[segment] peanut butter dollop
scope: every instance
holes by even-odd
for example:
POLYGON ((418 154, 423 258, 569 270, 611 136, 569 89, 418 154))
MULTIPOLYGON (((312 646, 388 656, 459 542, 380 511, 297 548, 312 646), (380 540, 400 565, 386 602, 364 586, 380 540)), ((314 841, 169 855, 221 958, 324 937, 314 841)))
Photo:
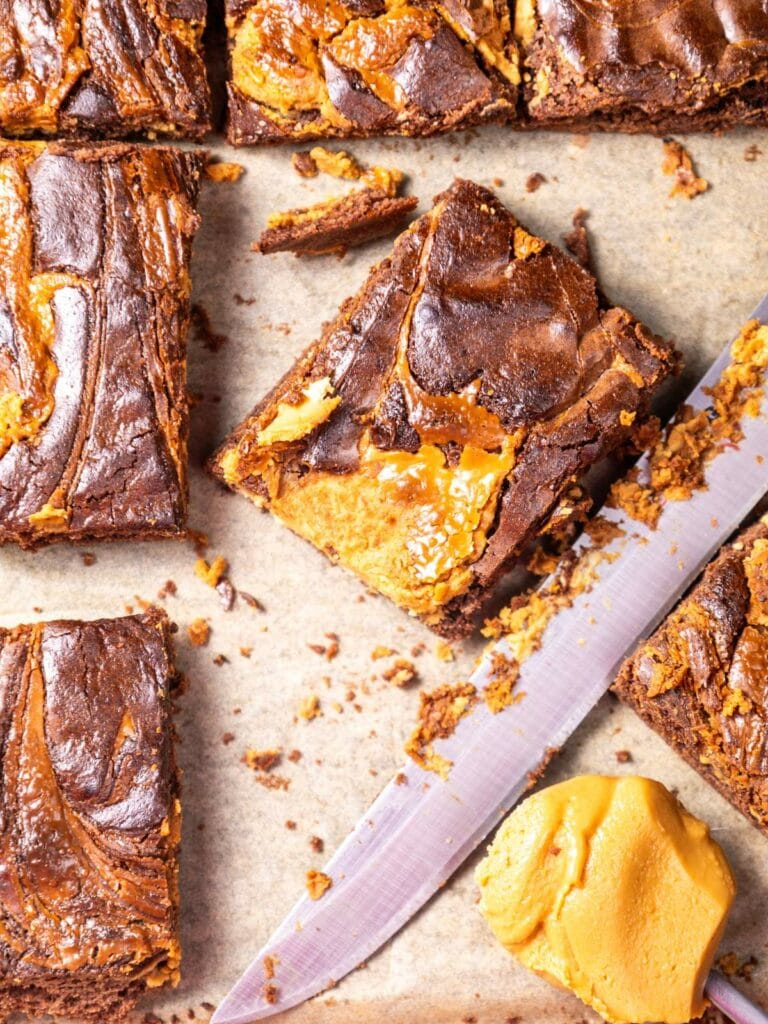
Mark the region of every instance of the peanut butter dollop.
POLYGON ((570 989, 612 1024, 653 1021, 680 1024, 702 1014, 706 1005, 703 990, 735 892, 734 878, 721 848, 711 839, 707 825, 687 812, 661 783, 640 777, 579 776, 544 790, 527 799, 505 821, 475 875, 481 891, 480 909, 500 942, 526 966, 555 984, 570 989))

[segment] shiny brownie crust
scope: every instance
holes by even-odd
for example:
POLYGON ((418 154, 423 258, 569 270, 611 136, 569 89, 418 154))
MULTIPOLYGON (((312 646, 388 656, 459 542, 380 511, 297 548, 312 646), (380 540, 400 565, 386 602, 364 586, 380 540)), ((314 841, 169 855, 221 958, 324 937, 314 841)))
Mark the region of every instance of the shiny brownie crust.
POLYGON ((170 692, 175 683, 169 621, 155 609, 144 615, 90 622, 56 621, 0 630, 0 728, 2 763, 0 806, 0 1015, 54 1013, 92 1022, 121 1021, 143 990, 177 980, 179 959, 177 871, 180 813, 170 714, 170 692))
POLYGON ((625 662, 615 683, 613 691, 697 771, 754 824, 768 835, 768 768, 766 690, 768 679, 768 522, 764 519, 738 536, 720 552, 691 591, 654 634, 625 662))
POLYGON ((462 0, 414 0, 402 17, 412 22, 408 30, 398 28, 399 13, 385 0, 345 0, 325 6, 313 0, 303 3, 287 0, 225 0, 230 39, 227 130, 229 141, 235 145, 374 135, 429 135, 488 122, 507 120, 514 112, 519 82, 518 61, 507 0, 497 0, 481 5, 462 0), (292 77, 291 67, 295 67, 304 94, 307 78, 317 83, 313 99, 302 98, 282 111, 243 90, 236 71, 239 33, 250 18, 258 22, 261 30, 257 51, 249 50, 246 62, 256 57, 266 67, 282 65, 283 87, 292 77), (362 46, 387 64, 387 87, 378 88, 375 81, 378 71, 366 56, 346 59, 352 48, 339 49, 338 42, 357 25, 365 27, 366 41, 362 46), (262 27, 262 13, 269 10, 268 23, 262 27))
POLYGON ((127 137, 138 133, 200 138, 210 127, 210 98, 200 38, 206 21, 206 0, 75 0, 50 4, 35 0, 16 0, 0 5, 0 134, 17 136, 50 135, 62 136, 127 137))
POLYGON ((15 233, 0 256, 0 412, 0 482, 0 543, 13 541, 28 548, 55 540, 182 535, 186 527, 188 402, 186 391, 186 338, 189 298, 188 260, 198 220, 195 210, 204 157, 166 147, 17 143, 0 147, 0 209, 15 224, 15 233))
MULTIPOLYGON (((283 403, 297 402, 312 381, 328 380, 340 402, 327 419, 302 438, 284 446, 279 455, 288 483, 337 474, 351 479, 360 470, 362 444, 370 452, 418 454, 423 445, 439 445, 449 467, 459 464, 463 447, 478 445, 488 452, 512 439, 516 447, 512 466, 501 481, 495 513, 479 555, 472 560, 470 584, 424 621, 449 638, 471 632, 473 615, 525 549, 547 527, 567 490, 585 471, 625 441, 634 422, 644 416, 655 388, 677 364, 674 352, 623 309, 607 306, 599 296, 594 277, 557 248, 528 234, 489 189, 461 179, 435 200, 435 206, 397 239, 392 255, 374 268, 360 292, 344 304, 335 320, 234 432, 211 461, 212 473, 269 509, 271 499, 265 476, 244 470, 235 484, 224 469, 235 457, 247 464, 259 433, 283 403), (500 432, 495 440, 477 440, 463 421, 462 402, 475 389, 467 415, 500 432), (429 428, 420 420, 405 390, 415 390, 423 407, 432 410, 429 428), (407 364, 401 367, 404 338, 407 364)), ((335 560, 332 537, 317 544, 335 560)))

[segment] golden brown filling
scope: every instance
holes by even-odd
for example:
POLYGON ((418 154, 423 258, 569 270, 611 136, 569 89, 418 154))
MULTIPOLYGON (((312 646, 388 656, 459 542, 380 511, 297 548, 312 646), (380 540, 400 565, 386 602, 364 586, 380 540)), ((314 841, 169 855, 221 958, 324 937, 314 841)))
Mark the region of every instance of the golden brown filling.
POLYGON ((29 146, 28 155, 10 157, 0 161, 0 289, 14 332, 13 347, 0 349, 0 458, 13 443, 34 438, 53 412, 53 389, 58 370, 52 354, 55 334, 52 302, 60 289, 68 287, 86 287, 85 282, 73 275, 61 273, 32 274, 33 248, 32 227, 28 211, 28 185, 25 173, 26 163, 36 155, 37 149, 29 146))
MULTIPOLYGON (((106 70, 120 85, 110 95, 122 118, 130 121, 150 116, 157 111, 158 97, 141 64, 113 44, 108 32, 115 29, 109 22, 115 15, 104 15, 97 4, 84 5, 80 0, 61 0, 57 5, 49 5, 40 18, 26 20, 9 13, 0 18, 0 67, 23 68, 19 75, 0 75, 0 126, 9 133, 56 133, 60 126, 61 107, 79 80, 94 70, 93 48, 97 53, 108 47, 113 64, 106 70), (46 56, 41 60, 43 41, 51 53, 56 53, 55 62, 46 56)), ((142 0, 142 14, 148 25, 157 30, 158 38, 172 38, 193 53, 199 50, 203 26, 185 19, 170 17, 162 11, 155 0, 142 0)), ((165 130, 173 126, 157 120, 143 126, 165 130)))
MULTIPOLYGON (((431 8, 412 5, 405 0, 385 0, 385 10, 377 17, 359 17, 337 0, 304 0, 291 6, 262 0, 241 16, 228 18, 231 41, 232 80, 239 91, 268 108, 279 118, 291 119, 301 112, 318 111, 327 124, 343 128, 348 122, 331 102, 326 85, 321 56, 325 52, 337 63, 356 72, 366 87, 393 110, 402 111, 407 99, 391 72, 414 38, 429 39, 446 23, 513 85, 519 82, 517 63, 505 54, 505 40, 509 33, 508 15, 501 23, 492 5, 485 4, 485 13, 493 27, 480 39, 460 25, 441 4, 431 8)), ((313 133, 318 129, 316 122, 306 128, 313 133)))

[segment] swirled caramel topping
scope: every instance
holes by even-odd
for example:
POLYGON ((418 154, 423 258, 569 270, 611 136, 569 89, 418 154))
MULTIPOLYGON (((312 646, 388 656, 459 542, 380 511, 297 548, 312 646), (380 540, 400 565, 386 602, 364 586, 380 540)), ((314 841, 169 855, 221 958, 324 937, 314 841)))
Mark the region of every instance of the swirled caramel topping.
POLYGON ((232 75, 230 122, 234 142, 255 141, 260 138, 341 136, 373 130, 387 132, 433 130, 510 114, 520 76, 508 7, 502 0, 483 0, 482 4, 455 0, 442 4, 429 0, 277 0, 256 0, 247 4, 234 0, 228 4, 232 75))
POLYGON ((53 5, 32 0, 18 0, 5 8, 0 23, 0 129, 5 135, 60 134, 126 136, 140 131, 199 136, 209 127, 209 94, 201 51, 201 37, 205 19, 205 3, 200 0, 186 0, 177 16, 165 0, 61 0, 53 5))
POLYGON ((78 537, 144 533, 179 533, 185 517, 187 408, 184 337, 190 290, 188 267, 202 157, 160 147, 49 145, 22 142, 0 146, 0 540, 32 545, 62 534, 78 537))
POLYGON ((100 985, 157 984, 177 980, 179 956, 176 919, 179 810, 169 722, 169 690, 174 674, 168 646, 168 621, 154 611, 148 615, 86 623, 61 621, 0 631, 0 680, 3 784, 0 805, 0 925, 4 986, 72 984, 79 979, 85 991, 69 990, 74 998, 97 1001, 100 985))
POLYGON ((488 589, 546 523, 577 475, 626 436, 635 414, 644 410, 649 393, 671 366, 671 353, 624 311, 601 308, 592 276, 558 250, 526 232, 489 191, 461 180, 437 200, 434 209, 398 238, 392 257, 373 269, 367 283, 273 392, 234 433, 215 459, 215 471, 229 484, 267 507, 294 530, 402 606, 437 627, 478 589, 488 589))

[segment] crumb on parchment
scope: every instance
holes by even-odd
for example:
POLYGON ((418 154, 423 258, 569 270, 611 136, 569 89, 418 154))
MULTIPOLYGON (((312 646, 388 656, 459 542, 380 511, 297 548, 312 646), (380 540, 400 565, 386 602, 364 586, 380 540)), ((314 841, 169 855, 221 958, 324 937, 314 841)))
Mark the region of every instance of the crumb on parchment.
POLYGON ((215 588, 229 568, 227 559, 220 555, 214 558, 210 563, 202 557, 198 558, 195 563, 194 568, 195 575, 210 587, 215 588))
POLYGON ((317 694, 309 694, 302 698, 299 704, 298 713, 298 717, 306 721, 311 721, 322 714, 320 707, 320 702, 317 694))
POLYGON ((672 139, 668 139, 663 142, 664 157, 662 163, 662 172, 666 175, 676 177, 669 198, 681 197, 689 200, 708 190, 709 184, 705 179, 698 176, 695 172, 691 156, 681 144, 672 139))
POLYGON ((210 637, 211 629, 209 623, 203 618, 196 618, 187 626, 187 631, 190 641, 194 647, 206 646, 210 637))
POLYGON ((210 180, 219 183, 225 182, 230 183, 236 182, 241 177, 245 170, 244 166, 236 162, 214 161, 209 161, 206 165, 204 171, 206 177, 210 180))

